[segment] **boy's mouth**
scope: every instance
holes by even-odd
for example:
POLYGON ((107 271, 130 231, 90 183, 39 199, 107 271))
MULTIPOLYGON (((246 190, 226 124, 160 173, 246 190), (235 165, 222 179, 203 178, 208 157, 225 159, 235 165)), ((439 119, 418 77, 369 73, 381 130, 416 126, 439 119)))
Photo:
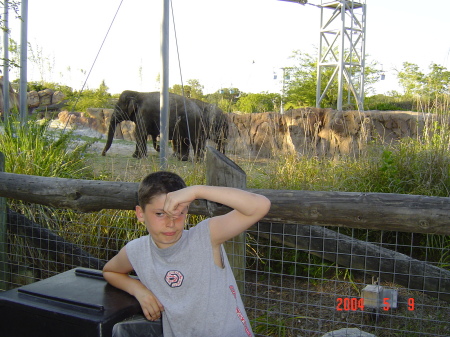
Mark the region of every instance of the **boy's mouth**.
POLYGON ((162 234, 166 236, 173 236, 177 233, 175 232, 163 232, 162 234))

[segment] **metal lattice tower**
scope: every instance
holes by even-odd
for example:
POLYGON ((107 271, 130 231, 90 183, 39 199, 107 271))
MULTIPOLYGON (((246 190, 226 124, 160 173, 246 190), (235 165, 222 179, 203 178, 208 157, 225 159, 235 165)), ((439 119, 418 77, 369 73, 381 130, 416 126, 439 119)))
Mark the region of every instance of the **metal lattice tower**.
POLYGON ((352 102, 352 96, 359 110, 363 110, 364 90, 365 51, 366 9, 365 0, 358 2, 345 0, 331 1, 322 1, 321 8, 320 34, 319 53, 317 65, 317 75, 316 106, 320 107, 323 99, 333 84, 337 80, 338 86, 337 109, 341 112, 344 98, 344 90, 347 95, 347 102, 350 106, 352 102), (326 68, 334 68, 332 75, 322 91, 322 76, 326 68))

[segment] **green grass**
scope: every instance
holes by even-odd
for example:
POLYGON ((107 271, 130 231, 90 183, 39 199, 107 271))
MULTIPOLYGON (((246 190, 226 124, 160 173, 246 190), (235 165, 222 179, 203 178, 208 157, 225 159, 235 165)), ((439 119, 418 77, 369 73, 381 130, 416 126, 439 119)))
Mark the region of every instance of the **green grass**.
POLYGON ((4 125, 3 132, 0 138, 0 150, 5 156, 5 172, 51 177, 72 178, 78 178, 91 176, 89 169, 84 160, 84 156, 88 147, 90 146, 91 142, 79 142, 71 131, 58 131, 50 132, 49 129, 50 120, 44 120, 37 121, 32 119, 24 124, 13 118, 11 118, 8 123, 4 125))

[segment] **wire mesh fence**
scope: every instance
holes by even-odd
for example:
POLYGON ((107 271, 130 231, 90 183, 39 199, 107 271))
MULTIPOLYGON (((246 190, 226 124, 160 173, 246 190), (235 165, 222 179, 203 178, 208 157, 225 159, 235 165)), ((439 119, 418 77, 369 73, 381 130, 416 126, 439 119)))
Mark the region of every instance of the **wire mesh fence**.
MULTIPOLYGON (((400 252, 408 252, 422 260, 408 259, 410 270, 409 275, 402 275, 393 268, 392 274, 368 267, 364 268, 353 268, 331 261, 330 254, 343 247, 339 242, 331 242, 325 231, 312 231, 310 225, 306 233, 298 233, 293 237, 291 229, 292 225, 282 224, 273 224, 266 226, 259 225, 248 234, 252 237, 248 240, 247 272, 246 276, 247 290, 245 297, 247 301, 248 313, 253 319, 256 333, 268 336, 322 336, 327 332, 344 328, 358 328, 363 331, 379 336, 448 336, 450 332, 450 311, 448 285, 448 267, 439 262, 439 258, 448 253, 448 244, 431 246, 423 243, 445 238, 408 233, 355 230, 345 228, 333 229, 343 236, 338 236, 338 241, 358 240, 359 244, 375 245, 381 249, 385 248, 396 252, 388 262, 393 265, 407 256, 400 252), (427 284, 436 279, 435 275, 424 275, 423 265, 420 261, 438 268, 441 273, 438 287, 435 292, 427 291, 427 284), (309 250, 299 250, 291 242, 301 242, 309 250), (373 301, 377 290, 381 290, 378 304, 373 301), (315 246, 317 239, 324 243, 319 251, 315 246), (371 241, 375 236, 379 241, 371 241)), ((359 257, 367 261, 370 256, 354 256, 343 250, 337 254, 347 255, 350 259, 359 257)))
MULTIPOLYGON (((245 277, 243 297, 256 336, 322 336, 328 332, 344 328, 355 328, 379 336, 450 336, 449 237, 445 236, 342 228, 331 228, 262 222, 252 227, 246 234, 245 265, 245 277)), ((84 213, 36 205, 26 206, 18 204, 6 214, 6 225, 2 231, 0 246, 3 250, 0 290, 7 290, 44 279, 78 266, 100 269, 127 242, 146 233, 144 226, 138 223, 132 211, 107 210, 93 213, 84 213)), ((198 215, 190 218, 190 223, 198 223, 198 215)))

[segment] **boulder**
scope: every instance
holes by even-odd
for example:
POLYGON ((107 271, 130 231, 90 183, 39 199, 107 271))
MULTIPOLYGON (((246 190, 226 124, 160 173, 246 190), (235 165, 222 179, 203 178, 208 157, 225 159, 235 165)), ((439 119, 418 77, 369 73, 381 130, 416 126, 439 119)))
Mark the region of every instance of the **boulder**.
POLYGON ((57 104, 61 102, 65 99, 65 94, 61 91, 55 91, 52 96, 51 100, 51 104, 57 104))
POLYGON ((39 107, 40 103, 40 99, 39 95, 37 91, 29 91, 31 92, 27 92, 27 102, 29 109, 31 109, 39 107))
POLYGON ((52 97, 54 93, 54 91, 50 89, 45 89, 38 92, 40 104, 41 106, 44 105, 48 105, 52 104, 52 97))
MULTIPOLYGON (((19 104, 19 95, 15 92, 10 83, 9 86, 9 102, 10 108, 17 107, 19 104)), ((4 97, 3 94, 3 76, 0 76, 0 112, 4 113, 3 112, 4 97)))
MULTIPOLYGON (((98 132, 106 135, 107 134, 110 121, 114 109, 92 108, 88 108, 85 114, 78 112, 73 112, 63 111, 58 114, 58 119, 63 123, 71 127, 81 127, 90 128, 98 132)), ((116 128, 114 139, 122 139, 130 141, 135 141, 134 131, 135 127, 134 122, 128 121, 122 121, 116 128)))
POLYGON ((99 130, 103 130, 104 127, 100 120, 93 118, 86 117, 80 112, 74 112, 62 111, 58 114, 58 118, 60 122, 66 125, 70 128, 74 128, 83 127, 92 129, 100 132, 99 130))

